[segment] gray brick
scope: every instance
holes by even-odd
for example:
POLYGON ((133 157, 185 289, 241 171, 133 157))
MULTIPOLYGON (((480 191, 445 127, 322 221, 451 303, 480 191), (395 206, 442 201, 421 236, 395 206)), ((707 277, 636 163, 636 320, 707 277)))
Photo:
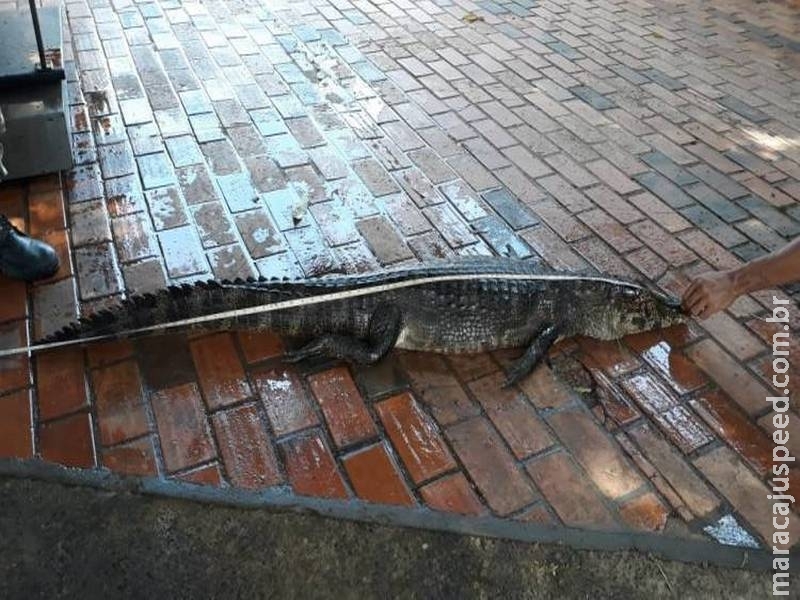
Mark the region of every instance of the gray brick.
POLYGON ((522 259, 533 256, 533 252, 526 242, 522 241, 519 237, 515 235, 512 229, 497 217, 493 215, 488 215, 473 222, 475 232, 479 234, 492 248, 496 253, 502 256, 508 256, 522 259))
POLYGON ((730 110, 755 123, 763 123, 770 120, 770 116, 754 107, 732 96, 724 96, 716 101, 730 110))
POLYGON ((641 156, 642 160, 651 167, 670 179, 674 183, 681 186, 696 182, 697 178, 691 173, 682 168, 666 155, 658 151, 654 151, 641 156))
POLYGON ((652 81, 671 91, 678 91, 686 88, 686 84, 677 79, 671 77, 659 69, 652 68, 640 72, 645 76, 652 81))
POLYGON ((690 168, 690 171, 701 180, 718 192, 730 199, 740 198, 749 194, 749 190, 740 184, 735 180, 704 164, 700 164, 690 168))
POLYGON ((761 221, 754 219, 750 219, 737 223, 736 226, 740 231, 771 252, 779 249, 785 245, 787 240, 778 234, 761 221))
POLYGON ((506 189, 503 188, 483 193, 483 197, 490 206, 515 230, 523 229, 537 224, 538 220, 531 210, 524 205, 506 189))
MULTIPOLYGON (((800 234, 800 223, 793 219, 788 214, 784 214, 759 197, 751 195, 740 199, 736 202, 755 217, 784 237, 792 238, 800 234)), ((796 216, 800 216, 800 212, 795 210, 796 216)), ((800 207, 795 206, 796 209, 800 207)))
POLYGON ((452 248, 457 248, 473 243, 477 240, 466 224, 451 207, 444 204, 434 206, 425 208, 422 211, 428 219, 452 248))
POLYGON ((609 109, 617 106, 614 101, 599 93, 595 90, 587 86, 576 86, 569 89, 573 94, 591 106, 595 109, 600 111, 609 109))
POLYGON ((687 206, 678 210, 682 215, 696 226, 727 248, 733 247, 746 242, 746 238, 740 233, 725 223, 708 210, 698 205, 687 206))
POLYGON ((695 202, 677 186, 670 181, 665 177, 652 171, 637 175, 633 178, 640 184, 662 200, 672 208, 680 208, 692 205, 695 202))
POLYGON ((685 187, 686 192, 725 221, 729 223, 743 219, 747 217, 747 213, 738 206, 702 182, 698 182, 685 187))

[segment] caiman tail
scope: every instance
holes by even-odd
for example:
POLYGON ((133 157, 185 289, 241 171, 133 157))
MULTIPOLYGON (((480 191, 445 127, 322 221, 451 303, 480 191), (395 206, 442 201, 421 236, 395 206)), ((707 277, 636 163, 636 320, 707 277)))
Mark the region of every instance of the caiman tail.
MULTIPOLYGON (((267 280, 206 281, 169 287, 157 292, 133 296, 112 307, 89 315, 36 342, 30 349, 34 351, 104 340, 158 333, 173 329, 188 331, 203 329, 226 329, 258 325, 262 327, 270 326, 273 320, 268 313, 285 308, 291 308, 292 304, 313 292, 306 286, 286 280, 269 280, 268 287, 264 287, 267 280)), ((20 349, 0 351, 0 356, 24 352, 20 349)))

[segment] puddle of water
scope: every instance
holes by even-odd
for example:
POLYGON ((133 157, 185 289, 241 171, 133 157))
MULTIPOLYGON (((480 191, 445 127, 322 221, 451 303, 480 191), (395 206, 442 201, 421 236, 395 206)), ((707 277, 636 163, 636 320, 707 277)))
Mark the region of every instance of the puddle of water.
POLYGON ((722 544, 741 547, 746 547, 758 549, 760 546, 756 540, 744 529, 732 515, 725 515, 716 522, 703 528, 706 533, 722 544))

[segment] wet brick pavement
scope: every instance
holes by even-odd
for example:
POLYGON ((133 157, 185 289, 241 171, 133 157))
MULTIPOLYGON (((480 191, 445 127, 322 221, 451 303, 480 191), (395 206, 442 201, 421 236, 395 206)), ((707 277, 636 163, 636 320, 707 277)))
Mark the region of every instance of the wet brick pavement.
MULTIPOLYGON (((19 346, 132 294, 200 279, 361 272, 454 255, 498 254, 543 260, 554 267, 636 278, 679 294, 691 275, 710 268, 726 268, 773 250, 800 232, 800 18, 790 3, 723 0, 719 2, 425 1, 143 2, 67 1, 68 45, 64 55, 76 167, 67 173, 0 185, 0 209, 20 226, 56 245, 64 264, 54 279, 29 287, 2 279, 0 326, 3 347, 19 346)), ((188 338, 180 334, 104 344, 0 361, 0 455, 227 487, 288 486, 295 494, 347 498, 591 529, 634 529, 762 546, 772 533, 767 494, 771 464, 771 325, 763 320, 774 296, 798 298, 798 288, 743 297, 726 312, 705 322, 608 343, 574 339, 552 350, 549 361, 515 389, 501 391, 502 370, 514 353, 446 357, 396 352, 374 368, 351 368, 336 363, 282 364, 283 342, 269 334, 222 332, 188 338)), ((800 415, 793 411, 790 448, 800 454, 800 415)), ((800 348, 793 342, 790 378, 800 382, 800 348)))

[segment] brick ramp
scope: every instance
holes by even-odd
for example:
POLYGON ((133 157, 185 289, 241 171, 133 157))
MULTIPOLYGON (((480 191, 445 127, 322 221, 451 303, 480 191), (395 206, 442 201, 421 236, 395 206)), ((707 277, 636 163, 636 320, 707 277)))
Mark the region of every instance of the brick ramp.
MULTIPOLYGON (((800 232, 800 166, 796 143, 797 9, 780 3, 658 3, 454 2, 276 3, 273 13, 260 4, 234 1, 117 3, 112 7, 68 1, 70 47, 65 56, 77 167, 63 175, 1 185, 0 209, 22 228, 55 244, 63 266, 53 279, 31 287, 0 280, 0 343, 15 347, 134 293, 211 277, 318 275, 336 270, 362 272, 445 256, 494 253, 541 259, 556 267, 634 277, 679 294, 692 274, 711 268, 727 268, 778 247, 800 232)), ((449 512, 597 530, 647 531, 763 548, 771 537, 770 507, 765 501, 771 457, 771 326, 763 320, 774 296, 796 300, 796 288, 747 296, 706 323, 606 344, 577 339, 553 351, 546 365, 512 392, 497 386, 509 354, 449 358, 397 353, 376 368, 352 370, 329 362, 285 368, 277 338, 232 332, 192 337, 173 335, 0 361, 0 456, 190 482, 228 490, 289 486, 298 497, 359 498, 379 506, 431 507, 449 512)), ((791 451, 800 454, 796 392, 792 398, 791 451)), ((793 344, 791 381, 799 381, 797 344, 793 344)))

